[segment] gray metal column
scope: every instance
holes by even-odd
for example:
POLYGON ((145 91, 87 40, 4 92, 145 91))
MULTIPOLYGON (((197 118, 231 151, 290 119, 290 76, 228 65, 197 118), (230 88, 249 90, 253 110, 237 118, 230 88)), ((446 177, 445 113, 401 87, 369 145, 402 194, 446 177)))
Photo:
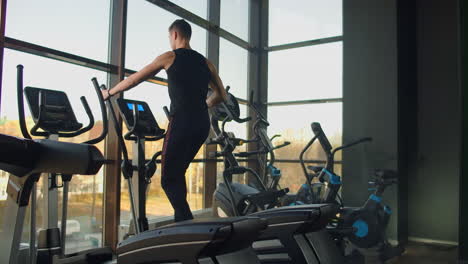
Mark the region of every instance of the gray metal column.
MULTIPOLYGON (((111 246, 114 250, 118 242, 118 231, 120 215, 121 172, 120 167, 121 157, 117 136, 114 129, 110 129, 105 144, 105 157, 114 162, 105 166, 104 173, 104 206, 103 229, 103 240, 105 246, 111 246)), ((127 5, 127 0, 116 0, 111 1, 110 16, 109 47, 108 62, 113 65, 117 65, 117 71, 112 71, 108 76, 108 87, 111 88, 124 78, 125 47, 126 33, 127 5)), ((113 128, 114 126, 112 118, 109 117, 109 127, 113 128)))
MULTIPOLYGON (((248 56, 248 95, 249 97, 252 90, 254 93, 254 103, 258 105, 258 109, 267 117, 268 85, 268 4, 269 6, 268 0, 251 0, 249 3, 249 45, 253 47, 248 56)), ((249 138, 253 137, 253 133, 252 126, 255 121, 255 117, 249 108, 247 114, 253 118, 251 122, 249 122, 248 137, 249 138)), ((255 161, 249 161, 249 167, 256 169, 263 167, 255 161)), ((248 151, 256 150, 258 145, 251 143, 248 146, 248 151)))
MULTIPOLYGON (((217 165, 216 158, 212 158, 211 162, 208 153, 211 152, 216 151, 217 147, 216 145, 205 145, 204 155, 209 161, 205 162, 204 172, 203 208, 208 208, 212 206, 212 197, 214 192, 216 188, 217 165)), ((207 57, 218 69, 219 65, 219 48, 220 36, 211 31, 207 31, 207 57)), ((208 0, 208 20, 219 27, 220 23, 220 0, 208 0)), ((211 130, 210 137, 215 136, 211 130)))

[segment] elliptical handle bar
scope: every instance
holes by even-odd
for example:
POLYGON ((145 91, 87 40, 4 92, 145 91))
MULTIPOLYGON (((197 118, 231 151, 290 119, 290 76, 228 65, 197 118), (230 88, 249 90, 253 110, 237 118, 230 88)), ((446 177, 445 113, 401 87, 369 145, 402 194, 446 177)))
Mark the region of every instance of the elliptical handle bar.
POLYGON ((337 151, 354 146, 358 144, 359 144, 372 141, 373 140, 372 137, 365 137, 347 144, 344 145, 337 148, 332 151, 332 155, 334 155, 337 151))
MULTIPOLYGON (((107 106, 112 118, 114 124, 114 128, 116 132, 118 139, 123 155, 124 162, 129 162, 128 153, 122 134, 122 130, 119 124, 116 113, 115 112, 113 106, 112 99, 109 98, 107 101, 107 106)), ((95 85, 96 86, 103 90, 107 90, 106 86, 104 84, 100 86, 99 85, 96 78, 91 79, 95 85)))
POLYGON ((299 158, 303 172, 306 178, 308 184, 311 184, 313 178, 310 175, 307 170, 305 163, 304 156, 307 151, 317 139, 318 137, 316 134, 308 143, 301 152, 299 158))
POLYGON ((254 127, 258 125, 259 123, 263 123, 268 126, 269 126, 269 123, 265 117, 258 109, 254 102, 254 93, 253 89, 250 93, 250 95, 249 99, 248 104, 254 111, 257 116, 257 121, 254 125, 254 127))
POLYGON ((242 118, 235 117, 234 119, 233 117, 233 120, 239 123, 244 123, 249 121, 253 118, 250 117, 242 118))
POLYGON ((81 102, 86 113, 88 117, 89 121, 87 126, 79 130, 80 133, 79 134, 89 131, 94 125, 95 124, 95 120, 91 110, 85 96, 81 96, 80 99, 81 102))
POLYGON ((316 122, 313 122, 311 125, 312 130, 314 134, 317 138, 318 139, 320 144, 328 157, 331 155, 332 147, 322 128, 321 127, 320 123, 316 122))
POLYGON ((24 108, 23 87, 23 72, 24 66, 20 64, 18 65, 17 66, 17 101, 19 117, 19 123, 20 127, 23 137, 28 139, 32 139, 32 138, 28 131, 25 120, 24 108))
POLYGON ((136 141, 137 139, 137 135, 136 137, 135 132, 139 120, 138 105, 135 103, 132 104, 133 110, 132 108, 133 123, 131 126, 131 127, 130 131, 127 132, 124 137, 127 140, 132 140, 136 141))
MULTIPOLYGON (((73 132, 65 133, 61 132, 57 133, 59 137, 69 138, 78 136, 88 131, 94 126, 94 121, 95 123, 94 117, 87 101, 85 97, 83 96, 79 98, 84 108, 89 120, 89 122, 87 126, 78 130, 73 132)), ((36 131, 32 134, 38 134, 42 132, 36 132, 36 131)), ((38 124, 40 123, 39 121, 38 124)))
POLYGON ((291 142, 287 141, 284 142, 284 143, 274 147, 273 150, 274 150, 285 147, 291 144, 291 142))
MULTIPOLYGON (((101 142, 106 136, 108 132, 108 122, 107 111, 106 106, 100 89, 104 90, 105 86, 100 87, 98 83, 96 78, 92 78, 92 82, 96 93, 98 97, 99 105, 100 105, 103 127, 101 133, 97 138, 86 141, 85 144, 95 144, 101 142)), ((86 110, 87 101, 85 106, 85 104, 83 104, 86 110)), ((92 113, 91 115, 87 115, 91 117, 92 117, 92 113)))
MULTIPOLYGON (((234 115, 231 110, 226 104, 226 103, 223 102, 221 103, 223 107, 228 115, 228 119, 230 119, 236 121, 238 123, 244 123, 250 121, 252 119, 251 117, 241 118, 234 115)), ((227 123, 227 120, 226 121, 227 123)))
POLYGON ((170 120, 171 114, 170 116, 170 112, 167 106, 165 106, 164 105, 163 110, 168 120, 170 120))

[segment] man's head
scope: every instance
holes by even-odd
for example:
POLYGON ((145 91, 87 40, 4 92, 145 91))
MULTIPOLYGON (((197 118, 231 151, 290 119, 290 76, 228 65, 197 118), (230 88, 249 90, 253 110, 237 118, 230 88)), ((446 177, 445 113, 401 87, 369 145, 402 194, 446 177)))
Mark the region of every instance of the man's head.
POLYGON ((186 21, 182 19, 177 19, 179 20, 176 20, 170 25, 169 30, 169 37, 171 48, 174 49, 176 48, 176 43, 178 42, 182 42, 184 41, 189 42, 191 37, 192 32, 190 24, 186 22, 186 21))

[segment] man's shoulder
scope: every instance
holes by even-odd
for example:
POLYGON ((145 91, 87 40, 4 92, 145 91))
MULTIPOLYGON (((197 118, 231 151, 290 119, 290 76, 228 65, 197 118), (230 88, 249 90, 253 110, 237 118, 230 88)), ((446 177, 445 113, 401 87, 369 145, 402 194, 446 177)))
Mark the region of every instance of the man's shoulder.
POLYGON ((175 57, 175 52, 173 51, 167 51, 158 56, 162 59, 169 59, 175 57))

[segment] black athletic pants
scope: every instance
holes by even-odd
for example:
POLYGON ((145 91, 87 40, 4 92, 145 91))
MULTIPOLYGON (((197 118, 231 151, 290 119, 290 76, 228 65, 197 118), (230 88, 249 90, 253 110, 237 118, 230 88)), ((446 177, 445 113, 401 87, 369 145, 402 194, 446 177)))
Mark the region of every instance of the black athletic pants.
POLYGON ((174 210, 175 222, 193 219, 193 216, 186 198, 187 196, 187 190, 185 177, 185 173, 191 161, 192 161, 209 134, 210 124, 208 112, 206 111, 181 111, 175 114, 171 117, 165 138, 163 147, 162 160, 162 171, 161 184, 174 210))

